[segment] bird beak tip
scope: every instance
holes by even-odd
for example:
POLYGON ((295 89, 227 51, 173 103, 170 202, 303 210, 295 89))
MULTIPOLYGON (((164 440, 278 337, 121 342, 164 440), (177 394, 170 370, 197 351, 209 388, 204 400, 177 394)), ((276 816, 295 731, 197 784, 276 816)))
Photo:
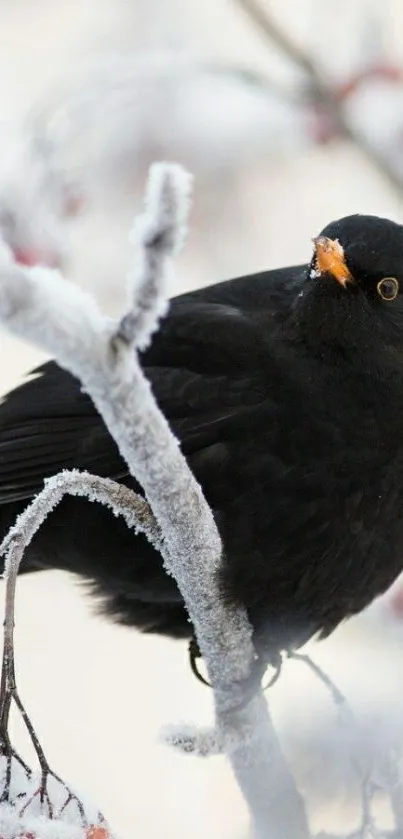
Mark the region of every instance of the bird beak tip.
POLYGON ((316 268, 320 276, 326 274, 330 274, 333 278, 337 280, 342 287, 346 288, 347 283, 352 282, 352 276, 346 264, 344 250, 337 238, 333 240, 324 236, 319 236, 312 239, 315 248, 316 268))

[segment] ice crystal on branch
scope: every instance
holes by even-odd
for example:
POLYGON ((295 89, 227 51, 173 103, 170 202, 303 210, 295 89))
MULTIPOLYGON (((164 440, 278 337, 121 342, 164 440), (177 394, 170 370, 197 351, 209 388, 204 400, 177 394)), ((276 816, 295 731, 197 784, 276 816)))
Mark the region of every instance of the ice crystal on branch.
MULTIPOLYGON (((214 518, 167 422, 155 402, 151 389, 140 366, 135 348, 146 344, 166 306, 169 292, 165 274, 182 241, 188 209, 189 177, 181 167, 165 164, 151 169, 145 216, 137 227, 139 261, 132 275, 133 294, 129 311, 118 323, 103 316, 93 300, 55 272, 23 268, 11 262, 9 256, 0 262, 0 317, 7 328, 53 353, 60 364, 81 380, 137 481, 141 484, 162 537, 162 550, 165 567, 176 579, 189 612, 214 690, 216 714, 216 734, 212 733, 210 742, 222 743, 250 809, 255 835, 262 839, 287 833, 290 839, 307 839, 308 831, 303 803, 279 746, 261 689, 250 624, 243 609, 230 609, 221 600, 216 574, 221 561, 221 542, 214 518)), ((8 569, 8 607, 13 612, 13 590, 10 585, 24 547, 24 538, 17 528, 4 546, 10 554, 8 569)), ((13 668, 7 664, 14 701, 20 700, 13 681, 13 668)), ((12 659, 12 631, 9 623, 6 648, 12 659)))

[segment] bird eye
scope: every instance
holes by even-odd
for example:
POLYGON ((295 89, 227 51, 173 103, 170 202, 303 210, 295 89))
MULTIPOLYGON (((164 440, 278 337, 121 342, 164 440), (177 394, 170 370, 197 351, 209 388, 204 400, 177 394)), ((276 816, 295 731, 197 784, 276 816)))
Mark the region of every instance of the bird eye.
POLYGON ((383 299, 387 301, 393 301, 397 297, 399 290, 399 283, 397 279, 392 277, 386 277, 379 281, 377 285, 377 289, 379 296, 383 299))

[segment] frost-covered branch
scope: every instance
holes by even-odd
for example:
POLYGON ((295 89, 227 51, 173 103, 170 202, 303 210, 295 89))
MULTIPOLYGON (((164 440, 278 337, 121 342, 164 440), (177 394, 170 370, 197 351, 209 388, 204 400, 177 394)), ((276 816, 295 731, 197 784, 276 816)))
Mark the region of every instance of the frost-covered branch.
POLYGON ((131 472, 142 486, 164 540, 164 559, 167 572, 175 577, 188 609, 214 690, 218 741, 223 743, 251 812, 255 836, 261 839, 277 838, 306 839, 308 832, 303 804, 279 746, 259 684, 251 627, 244 611, 227 608, 220 598, 217 579, 221 558, 221 542, 213 516, 166 420, 156 405, 150 386, 139 365, 136 349, 146 345, 167 305, 168 281, 175 256, 183 241, 190 181, 183 169, 158 163, 151 170, 145 215, 135 229, 138 251, 138 270, 131 276, 130 310, 118 324, 103 316, 94 301, 55 272, 18 268, 5 253, 0 262, 0 317, 6 327, 56 356, 57 361, 81 381, 104 420, 131 472))
MULTIPOLYGON (((158 526, 146 501, 129 489, 110 480, 74 470, 63 472, 47 480, 44 488, 17 519, 0 546, 0 555, 6 555, 5 574, 6 585, 3 652, 0 694, 0 767, 6 762, 6 770, 0 786, 1 792, 0 802, 4 805, 0 813, 0 823, 9 821, 21 831, 28 810, 29 814, 28 823, 32 825, 32 812, 37 798, 42 816, 44 809, 53 826, 53 831, 61 829, 54 826, 58 811, 55 805, 55 792, 50 791, 49 784, 56 783, 56 799, 60 800, 59 808, 61 816, 72 803, 79 819, 79 830, 65 830, 66 839, 83 839, 91 834, 83 829, 88 827, 88 818, 80 798, 51 770, 32 722, 23 704, 16 684, 14 644, 15 600, 17 576, 23 555, 30 542, 49 514, 66 494, 81 496, 109 506, 115 515, 122 515, 129 527, 146 535, 151 543, 159 550, 163 552, 163 543, 158 526), (9 718, 11 706, 14 702, 24 722, 36 753, 40 767, 40 778, 36 777, 12 747, 9 736, 9 718), (16 781, 18 777, 18 808, 15 802, 11 787, 16 781)), ((108 839, 109 833, 102 825, 104 821, 102 815, 97 813, 97 822, 101 827, 100 839, 108 839)), ((42 835, 36 829, 33 835, 42 835)))
POLYGON ((24 551, 51 511, 58 505, 65 495, 84 497, 91 501, 95 501, 109 507, 116 516, 121 515, 125 520, 128 527, 144 534, 157 550, 163 552, 163 542, 160 530, 149 506, 144 499, 125 486, 112 480, 76 470, 65 471, 45 480, 45 487, 21 514, 0 545, 0 555, 9 554, 13 543, 21 539, 24 551))
MULTIPOLYGON (((400 757, 397 751, 388 754, 384 771, 384 781, 381 785, 374 777, 375 765, 368 764, 362 767, 354 751, 354 740, 359 731, 360 726, 357 718, 349 704, 346 697, 323 669, 306 654, 289 652, 290 659, 304 663, 325 687, 339 711, 339 717, 340 725, 344 727, 344 738, 350 732, 349 742, 351 747, 350 761, 360 781, 361 803, 361 817, 359 829, 348 836, 344 839, 365 839, 370 836, 374 839, 400 839, 403 835, 403 807, 402 784, 400 765, 400 757), (373 803, 375 795, 381 790, 388 797, 395 824, 395 831, 381 831, 376 827, 373 811, 373 803)), ((340 837, 332 836, 321 832, 315 839, 340 839, 340 837)), ((167 737, 173 736, 172 732, 167 732, 167 737)))
POLYGON ((0 554, 5 556, 5 575, 6 583, 3 658, 0 697, 0 737, 7 739, 9 714, 12 699, 19 705, 41 764, 45 768, 45 761, 43 753, 32 726, 19 698, 16 687, 14 669, 14 629, 15 597, 17 577, 20 565, 24 552, 47 517, 66 494, 84 497, 108 506, 115 515, 122 515, 128 526, 145 535, 157 550, 163 554, 164 550, 163 540, 158 526, 147 502, 131 490, 111 480, 75 470, 63 472, 47 480, 44 488, 18 517, 16 522, 0 545, 0 554))
POLYGON ((0 697, 0 736, 7 737, 9 713, 12 699, 21 705, 20 709, 30 733, 41 765, 45 765, 44 757, 28 717, 22 706, 16 688, 14 670, 14 622, 16 582, 20 565, 24 552, 49 514, 66 495, 81 496, 108 506, 115 515, 122 515, 128 526, 145 535, 157 550, 164 552, 163 540, 158 526, 147 502, 128 488, 109 479, 74 470, 69 472, 65 471, 47 480, 44 488, 18 517, 16 522, 0 545, 0 554, 5 556, 5 577, 6 583, 3 658, 0 697))

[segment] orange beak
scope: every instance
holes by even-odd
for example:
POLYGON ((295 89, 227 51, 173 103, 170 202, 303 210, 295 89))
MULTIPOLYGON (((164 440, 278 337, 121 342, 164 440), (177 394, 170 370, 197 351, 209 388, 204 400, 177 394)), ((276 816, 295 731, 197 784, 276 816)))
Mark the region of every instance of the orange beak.
POLYGON ((331 275, 345 288, 348 282, 353 282, 353 278, 345 262, 344 250, 337 239, 332 240, 324 236, 320 236, 312 239, 315 246, 316 264, 316 268, 320 275, 327 273, 331 275))

